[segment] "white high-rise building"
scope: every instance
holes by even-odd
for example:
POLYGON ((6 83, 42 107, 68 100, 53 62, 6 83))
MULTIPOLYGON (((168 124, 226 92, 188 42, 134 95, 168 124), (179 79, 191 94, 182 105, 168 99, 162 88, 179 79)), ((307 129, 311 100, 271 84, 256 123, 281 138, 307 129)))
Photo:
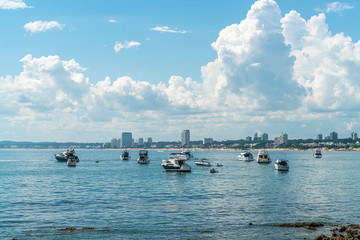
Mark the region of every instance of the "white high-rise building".
POLYGON ((181 140, 182 146, 189 146, 190 144, 190 131, 188 130, 183 130, 181 133, 181 140))

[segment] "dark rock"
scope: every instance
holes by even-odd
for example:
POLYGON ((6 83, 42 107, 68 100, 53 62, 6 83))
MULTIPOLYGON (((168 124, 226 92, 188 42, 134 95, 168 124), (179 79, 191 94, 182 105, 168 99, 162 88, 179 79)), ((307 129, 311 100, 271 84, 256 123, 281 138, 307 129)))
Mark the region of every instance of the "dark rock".
POLYGON ((330 238, 323 234, 320 235, 313 239, 316 240, 330 240, 330 238))
POLYGON ((345 232, 346 229, 348 229, 344 226, 340 226, 342 227, 339 229, 339 232, 345 232))
POLYGON ((70 228, 66 228, 60 229, 61 231, 72 232, 76 231, 76 229, 74 228, 68 227, 70 228))

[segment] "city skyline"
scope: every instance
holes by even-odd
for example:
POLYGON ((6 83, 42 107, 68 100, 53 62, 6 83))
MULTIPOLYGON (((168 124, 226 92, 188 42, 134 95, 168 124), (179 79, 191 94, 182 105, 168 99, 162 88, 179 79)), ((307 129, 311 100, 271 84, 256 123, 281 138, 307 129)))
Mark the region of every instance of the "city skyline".
POLYGON ((70 141, 85 142, 108 141, 123 130, 159 140, 178 140, 181 129, 190 129, 192 139, 212 138, 218 140, 243 138, 266 132, 271 140, 284 132, 297 139, 335 132, 340 136, 347 136, 360 130, 358 106, 360 102, 360 34, 355 23, 360 22, 360 2, 353 0, 344 2, 279 0, 209 1, 205 4, 197 1, 146 1, 142 0, 126 1, 105 0, 101 1, 63 1, 1 0, 0 5, 0 52, 0 133, 0 140, 27 141, 70 141))

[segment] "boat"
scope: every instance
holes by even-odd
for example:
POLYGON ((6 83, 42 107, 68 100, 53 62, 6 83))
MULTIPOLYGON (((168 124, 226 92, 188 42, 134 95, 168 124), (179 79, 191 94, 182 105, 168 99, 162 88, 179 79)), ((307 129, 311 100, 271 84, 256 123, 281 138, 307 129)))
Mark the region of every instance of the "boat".
POLYGON ((275 164, 273 165, 275 165, 275 169, 279 171, 288 171, 289 169, 288 160, 282 159, 277 159, 275 164))
POLYGON ((218 173, 218 171, 213 168, 210 170, 210 173, 218 173))
POLYGON ((216 163, 218 164, 215 166, 220 167, 222 167, 224 165, 220 163, 216 163))
POLYGON ((182 150, 180 154, 186 156, 187 160, 197 160, 197 158, 193 156, 193 154, 189 151, 191 150, 182 150))
POLYGON ((316 158, 322 158, 322 154, 320 149, 315 149, 315 153, 314 151, 313 156, 316 158))
POLYGON ((130 160, 131 158, 131 156, 130 156, 128 151, 126 150, 124 150, 121 155, 120 158, 122 160, 130 160))
POLYGON ((271 161, 271 159, 269 153, 265 150, 260 150, 257 155, 256 159, 257 163, 270 163, 271 161))
POLYGON ((166 170, 164 171, 173 172, 191 172, 191 167, 190 165, 186 163, 187 158, 185 156, 179 155, 170 155, 169 160, 162 160, 162 167, 166 170))
POLYGON ((75 167, 76 165, 76 159, 74 155, 69 155, 71 156, 68 156, 67 162, 67 166, 70 167, 75 167))
POLYGON ((242 161, 254 161, 253 154, 249 151, 245 151, 241 152, 238 156, 238 159, 242 161))
POLYGON ((78 162, 79 162, 79 160, 78 156, 75 155, 75 150, 73 149, 67 149, 67 150, 61 153, 57 154, 55 154, 55 159, 56 157, 57 161, 62 162, 67 162, 67 161, 69 157, 69 156, 73 156, 75 157, 75 161, 78 162))
POLYGON ((199 166, 208 166, 208 167, 212 166, 210 162, 208 161, 205 160, 207 159, 202 159, 200 160, 194 162, 194 163, 199 166))
POLYGON ((140 150, 139 153, 139 158, 137 160, 138 163, 141 164, 149 164, 150 160, 148 155, 148 151, 146 150, 140 150))

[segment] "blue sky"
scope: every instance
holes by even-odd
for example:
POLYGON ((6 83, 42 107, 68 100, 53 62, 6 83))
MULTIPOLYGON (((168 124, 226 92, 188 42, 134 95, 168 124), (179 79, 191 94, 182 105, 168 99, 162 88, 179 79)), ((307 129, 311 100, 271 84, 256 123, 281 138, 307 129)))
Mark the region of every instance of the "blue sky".
POLYGON ((156 140, 179 140, 181 129, 190 129, 192 139, 211 137, 215 139, 240 139, 252 134, 266 132, 273 138, 285 132, 292 138, 314 138, 319 132, 326 136, 332 131, 337 131, 340 137, 348 137, 352 131, 359 132, 360 70, 360 34, 356 23, 360 22, 360 3, 354 0, 345 2, 280 0, 240 1, 231 0, 223 1, 113 1, 52 1, 0 0, 0 101, 0 140, 61 141, 108 141, 114 137, 119 137, 122 131, 132 131, 134 137, 152 137, 156 140))

